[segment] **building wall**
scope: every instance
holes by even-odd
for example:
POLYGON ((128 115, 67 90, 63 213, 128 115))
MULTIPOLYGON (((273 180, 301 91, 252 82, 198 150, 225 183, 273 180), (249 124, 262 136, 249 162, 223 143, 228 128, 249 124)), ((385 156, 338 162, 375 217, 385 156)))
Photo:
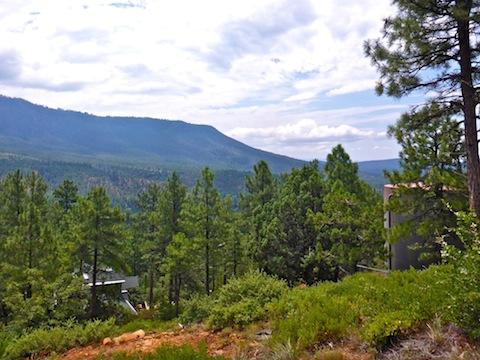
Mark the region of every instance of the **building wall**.
MULTIPOLYGON (((412 267, 416 269, 421 269, 426 267, 432 263, 432 261, 420 261, 419 258, 421 254, 427 252, 427 250, 423 248, 412 250, 411 247, 423 242, 422 238, 413 232, 408 239, 398 241, 394 244, 386 244, 389 251, 388 263, 387 265, 390 270, 406 270, 412 267)), ((384 220, 385 228, 389 229, 407 220, 402 216, 389 211, 386 211, 384 220)), ((395 186, 390 184, 384 185, 384 204, 388 201, 391 196, 395 186)))

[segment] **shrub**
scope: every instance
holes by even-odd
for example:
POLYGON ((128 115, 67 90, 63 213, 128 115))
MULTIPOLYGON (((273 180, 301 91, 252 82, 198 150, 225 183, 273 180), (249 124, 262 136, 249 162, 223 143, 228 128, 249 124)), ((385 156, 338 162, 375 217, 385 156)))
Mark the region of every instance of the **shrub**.
POLYGON ((160 321, 155 319, 143 318, 137 318, 119 327, 118 333, 125 333, 132 332, 136 331, 140 329, 144 330, 146 332, 161 332, 166 330, 164 329, 170 329, 178 327, 178 321, 174 320, 166 322, 167 321, 160 321))
POLYGON ((453 322, 469 330, 471 338, 476 338, 480 337, 480 325, 479 321, 480 317, 480 225, 478 220, 473 212, 456 212, 457 220, 457 226, 455 231, 463 245, 464 249, 462 250, 445 242, 442 245, 442 257, 452 265, 452 270, 450 274, 450 285, 448 313, 447 316, 453 322))
POLYGON ((114 318, 107 321, 97 321, 89 322, 84 326, 68 322, 64 327, 41 328, 25 334, 12 342, 5 349, 4 357, 10 359, 19 359, 27 357, 33 357, 41 353, 62 352, 78 344, 83 346, 95 342, 100 341, 114 332, 116 328, 114 322, 114 318))
POLYGON ((274 338, 274 342, 284 343, 290 340, 300 347, 308 347, 319 342, 334 341, 339 339, 344 336, 349 328, 356 324, 356 320, 358 316, 355 309, 345 297, 338 296, 332 297, 328 291, 334 284, 330 283, 325 283, 315 287, 304 289, 295 289, 271 305, 271 315, 278 330, 274 338))
POLYGON ((213 299, 204 295, 196 294, 190 299, 184 302, 182 306, 184 309, 182 313, 179 317, 180 322, 184 324, 193 323, 199 323, 210 316, 212 309, 213 299))
POLYGON ((14 335, 8 332, 4 331, 3 332, 0 328, 0 359, 2 359, 4 355, 9 344, 14 341, 15 337, 14 335))
POLYGON ((446 306, 447 294, 450 282, 449 276, 450 268, 446 266, 435 266, 423 271, 392 272, 388 277, 362 273, 351 276, 338 283, 324 283, 305 289, 294 289, 271 305, 271 317, 278 330, 274 336, 274 341, 284 342, 289 338, 301 347, 309 347, 322 343, 338 340, 350 332, 358 335, 372 346, 381 347, 397 336, 442 313, 446 306))
POLYGON ((217 292, 209 320, 209 324, 214 327, 236 326, 244 326, 250 323, 267 318, 267 310, 266 305, 287 292, 288 288, 285 282, 276 278, 259 271, 252 271, 242 276, 232 279, 217 292))

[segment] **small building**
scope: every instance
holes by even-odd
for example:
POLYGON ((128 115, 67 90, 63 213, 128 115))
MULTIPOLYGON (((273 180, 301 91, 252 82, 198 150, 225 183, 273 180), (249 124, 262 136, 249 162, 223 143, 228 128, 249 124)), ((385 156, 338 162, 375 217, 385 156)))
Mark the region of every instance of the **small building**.
MULTIPOLYGON (((110 268, 104 268, 99 270, 97 274, 96 285, 98 287, 103 287, 112 288, 110 290, 117 295, 119 304, 127 310, 134 314, 138 314, 136 310, 131 304, 128 289, 139 286, 138 276, 133 276, 127 277, 120 273, 116 273, 110 268)), ((86 286, 93 287, 93 280, 92 271, 83 274, 83 279, 86 286)))
MULTIPOLYGON (((386 243, 388 254, 388 261, 387 265, 389 270, 407 270, 411 267, 418 269, 424 268, 435 262, 431 259, 425 260, 421 260, 421 255, 427 253, 431 253, 431 250, 420 245, 426 242, 417 233, 412 233, 410 237, 406 239, 398 241, 393 244, 386 243)), ((408 220, 403 216, 386 210, 385 214, 384 225, 386 229, 390 229, 395 226, 408 220)), ((397 185, 387 184, 384 187, 384 204, 386 204, 393 195, 394 190, 399 187, 395 186, 397 185)), ((414 184, 411 186, 420 186, 422 185, 414 184)))

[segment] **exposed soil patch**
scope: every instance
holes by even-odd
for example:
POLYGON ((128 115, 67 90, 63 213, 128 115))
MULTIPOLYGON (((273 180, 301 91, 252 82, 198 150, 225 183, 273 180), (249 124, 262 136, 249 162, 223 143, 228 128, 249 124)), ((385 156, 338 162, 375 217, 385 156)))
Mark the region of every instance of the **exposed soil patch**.
MULTIPOLYGON (((269 351, 265 344, 265 340, 269 336, 270 330, 261 329, 252 332, 227 330, 217 331, 208 330, 202 327, 191 329, 179 329, 174 331, 148 334, 142 338, 132 340, 116 345, 111 343, 107 345, 97 344, 81 348, 75 348, 62 355, 58 359, 69 360, 93 360, 100 356, 108 358, 115 352, 138 353, 145 353, 152 352, 167 343, 176 346, 181 346, 189 344, 196 348, 201 343, 207 344, 209 356, 223 356, 228 359, 237 358, 257 360, 271 358, 269 351)), ((345 360, 419 360, 454 359, 475 360, 480 358, 480 352, 477 345, 462 337, 459 330, 450 326, 440 326, 435 329, 430 327, 407 338, 399 341, 393 346, 381 353, 373 354, 363 347, 361 343, 354 340, 346 340, 336 344, 328 344, 321 348, 327 352, 336 352, 337 357, 324 357, 328 358, 341 358, 345 360)), ((317 356, 307 353, 300 355, 299 359, 322 359, 321 350, 317 350, 317 356)))
POLYGON ((75 348, 70 350, 61 357, 61 359, 68 360, 94 359, 100 355, 107 357, 115 352, 124 352, 131 353, 136 352, 145 353, 152 352, 166 343, 176 346, 180 346, 189 344, 196 348, 201 343, 206 343, 208 347, 208 351, 209 355, 214 356, 222 355, 228 358, 232 358, 237 354, 248 354, 248 358, 255 359, 256 354, 260 352, 260 336, 254 335, 247 335, 240 332, 213 331, 200 328, 195 330, 183 329, 169 332, 155 333, 148 334, 142 338, 129 341, 117 345, 111 344, 105 345, 97 344, 81 348, 75 348))
MULTIPOLYGON (((269 330, 262 330, 252 333, 241 331, 213 331, 202 328, 195 329, 180 329, 175 331, 149 334, 142 338, 129 341, 116 345, 111 343, 107 345, 97 344, 85 347, 72 349, 58 358, 65 360, 78 360, 82 359, 91 360, 95 359, 99 356, 103 356, 107 358, 116 352, 136 353, 144 353, 153 352, 164 344, 170 344, 176 346, 180 346, 189 344, 196 348, 201 343, 207 344, 208 348, 208 354, 211 356, 223 356, 228 359, 237 358, 257 360, 268 358, 269 349, 263 344, 269 335, 269 330)), ((344 344, 337 349, 343 354, 344 359, 353 360, 370 360, 374 358, 366 351, 355 349, 352 344, 344 344)), ((308 359, 313 357, 306 354, 301 359, 308 359)))

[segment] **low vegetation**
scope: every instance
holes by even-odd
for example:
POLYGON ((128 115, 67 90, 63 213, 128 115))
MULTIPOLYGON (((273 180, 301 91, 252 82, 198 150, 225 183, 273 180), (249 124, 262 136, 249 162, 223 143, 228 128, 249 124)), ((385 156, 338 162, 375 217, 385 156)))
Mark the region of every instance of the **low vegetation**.
MULTIPOLYGON (((140 358, 146 360, 201 360, 214 359, 221 360, 226 359, 222 356, 217 356, 213 357, 208 355, 206 344, 200 344, 199 348, 195 349, 189 344, 181 346, 174 346, 167 344, 165 344, 152 353, 144 354, 136 352, 130 352, 128 353, 120 352, 108 357, 111 360, 118 360, 127 359, 136 360, 140 358)), ((99 360, 108 359, 105 357, 101 356, 97 359, 99 360)))
MULTIPOLYGON (((275 354, 283 353, 282 358, 296 358, 301 354, 317 358, 340 358, 338 350, 327 351, 329 344, 336 344, 355 337, 360 347, 375 353, 390 348, 400 340, 422 331, 428 334, 433 345, 446 344, 442 330, 442 326, 464 324, 464 319, 473 317, 476 313, 476 304, 459 298, 452 292, 453 284, 464 268, 459 262, 456 266, 450 265, 434 266, 422 271, 393 272, 387 276, 374 273, 359 273, 348 277, 337 283, 327 282, 308 287, 298 287, 288 290, 284 282, 260 272, 252 272, 232 280, 208 300, 209 309, 204 311, 204 321, 212 328, 241 328, 256 323, 268 323, 273 329, 272 335, 265 344, 270 350, 264 352, 266 359, 275 358, 275 354), (470 303, 470 310, 462 313, 450 310, 460 305, 464 311, 470 303)), ((105 337, 142 327, 153 333, 174 324, 147 319, 137 319, 120 327, 112 320, 90 322, 84 326, 71 322, 59 327, 38 329, 15 338, 2 333, 0 348, 5 359, 17 359, 44 354, 61 353, 69 348, 99 342, 105 337)), ((157 350, 154 354, 142 355, 142 359, 209 359, 204 346, 197 350, 187 346, 179 348, 166 346, 157 350)), ((457 328, 457 334, 449 330, 451 335, 468 334, 473 338, 477 335, 477 328, 457 328)), ((139 354, 123 353, 114 355, 113 359, 129 359, 140 358, 139 354)), ((472 346, 467 354, 473 354, 475 350, 472 346)), ((471 292, 467 285, 466 292, 471 292)))
MULTIPOLYGON (((174 327, 185 332, 198 327, 225 337, 225 344, 233 332, 258 332, 245 343, 260 344, 255 356, 260 359, 341 358, 344 344, 352 341, 367 354, 385 353, 402 344, 403 340, 418 334, 431 334, 428 346, 436 352, 454 353, 463 346, 466 358, 476 356, 475 344, 441 340, 444 332, 475 340, 479 337, 480 239, 477 217, 465 210, 469 203, 461 191, 450 191, 444 178, 435 172, 417 180, 429 186, 398 186, 387 208, 406 217, 405 222, 386 233, 383 222, 384 210, 382 197, 358 176, 358 167, 340 145, 332 150, 323 169, 316 160, 281 177, 274 177, 265 161, 259 162, 245 178, 244 190, 235 199, 223 196, 214 184, 215 174, 206 166, 193 187, 186 186, 175 171, 162 182, 148 184, 145 190, 134 197, 135 213, 112 205, 108 191, 102 186, 93 186, 84 197, 75 182, 66 179, 52 191, 38 172, 24 173, 18 169, 0 179, 0 305, 0 357, 6 359, 59 355, 70 348, 99 342, 104 338, 141 329, 151 335, 174 327), (381 273, 357 273, 360 268, 377 267, 386 262, 385 241, 398 241, 414 231, 434 250, 428 254, 441 257, 440 264, 421 271, 381 273), (84 281, 105 273, 109 267, 125 275, 137 275, 140 283, 131 293, 131 300, 140 312, 138 316, 126 313, 119 305, 121 285, 98 286, 96 281, 84 281)), ((114 354, 115 358, 207 358, 213 354, 202 348, 166 346, 148 355, 130 352, 114 354)), ((413 174, 425 174, 424 162, 414 162, 408 172, 388 174, 396 183, 411 182, 413 174)), ((250 356, 249 350, 240 349, 238 359, 250 356)))
POLYGON ((20 359, 28 357, 33 357, 42 354, 53 354, 63 352, 70 348, 77 346, 84 346, 95 342, 99 342, 104 338, 111 335, 116 329, 115 320, 111 319, 106 321, 98 321, 89 322, 84 325, 75 323, 70 321, 62 326, 50 327, 44 327, 28 332, 22 334, 17 338, 10 337, 9 342, 3 349, 3 358, 8 359, 20 359))

